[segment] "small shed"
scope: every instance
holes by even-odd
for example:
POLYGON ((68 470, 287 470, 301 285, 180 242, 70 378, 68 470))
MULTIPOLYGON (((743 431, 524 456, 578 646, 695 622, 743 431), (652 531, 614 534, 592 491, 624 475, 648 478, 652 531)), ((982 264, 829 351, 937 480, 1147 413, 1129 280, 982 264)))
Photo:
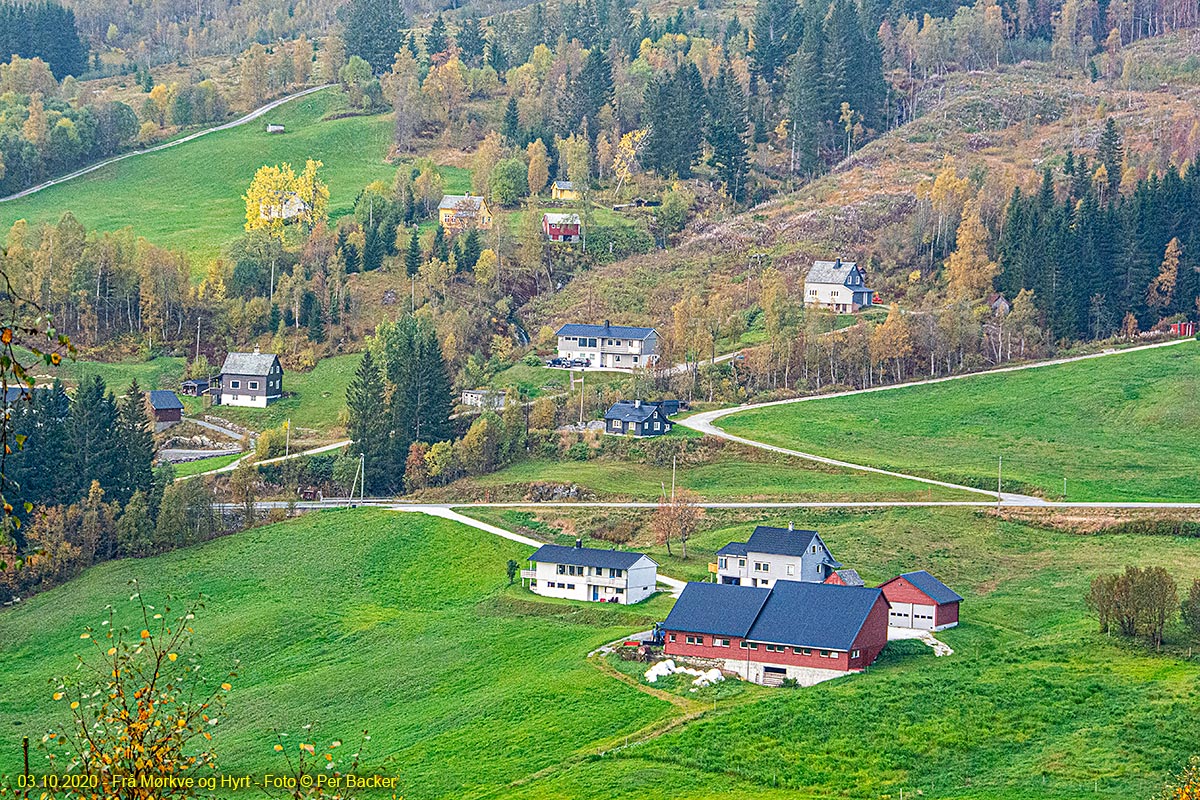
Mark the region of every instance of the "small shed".
POLYGON ((269 134, 280 134, 285 132, 285 127, 283 124, 273 123, 268 123, 266 126, 266 132, 269 134))
POLYGON ((200 378, 198 379, 190 379, 182 381, 180 387, 180 394, 187 396, 199 397, 207 393, 211 382, 208 379, 200 378))
POLYGON ((183 405, 174 391, 166 390, 153 390, 147 393, 148 402, 154 421, 156 431, 161 431, 181 421, 183 413, 183 405))
POLYGON ((879 587, 890 605, 888 625, 891 627, 937 631, 956 626, 959 620, 959 605, 963 598, 927 571, 922 570, 902 574, 886 582, 879 587))
POLYGON ((544 213, 542 221, 542 230, 548 240, 556 242, 578 242, 581 238, 581 223, 579 215, 574 213, 544 213))
POLYGON ((552 199, 564 201, 574 201, 580 199, 581 194, 579 190, 573 182, 564 180, 555 180, 552 186, 552 199))

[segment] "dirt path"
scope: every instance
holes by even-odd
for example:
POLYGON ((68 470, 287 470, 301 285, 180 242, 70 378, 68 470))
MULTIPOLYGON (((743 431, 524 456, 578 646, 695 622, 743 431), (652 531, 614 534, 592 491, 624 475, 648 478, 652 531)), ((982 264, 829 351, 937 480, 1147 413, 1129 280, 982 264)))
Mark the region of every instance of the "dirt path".
POLYGON ((291 101, 328 88, 334 84, 323 84, 275 100, 235 120, 148 148, 124 153, 28 188, 0 199, 0 203, 17 200, 34 194, 48 188, 68 182, 77 178, 126 159, 157 152, 186 143, 215 132, 226 130, 245 124, 261 117, 282 105, 291 101))

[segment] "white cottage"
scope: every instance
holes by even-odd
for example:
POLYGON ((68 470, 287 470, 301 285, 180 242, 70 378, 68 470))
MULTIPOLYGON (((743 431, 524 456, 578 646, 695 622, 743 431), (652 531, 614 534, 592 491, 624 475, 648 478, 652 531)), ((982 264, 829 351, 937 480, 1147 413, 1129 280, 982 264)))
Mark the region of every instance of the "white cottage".
POLYGON ((612 602, 626 604, 640 602, 655 592, 657 580, 657 563, 642 553, 581 547, 581 542, 577 540, 575 547, 545 544, 529 557, 532 569, 521 570, 522 584, 527 580, 530 590, 540 595, 585 601, 612 602))
POLYGON ((832 309, 837 312, 854 312, 872 305, 874 291, 866 286, 864 271, 854 262, 842 262, 840 258, 835 261, 816 261, 810 269, 805 281, 804 298, 805 305, 832 309))

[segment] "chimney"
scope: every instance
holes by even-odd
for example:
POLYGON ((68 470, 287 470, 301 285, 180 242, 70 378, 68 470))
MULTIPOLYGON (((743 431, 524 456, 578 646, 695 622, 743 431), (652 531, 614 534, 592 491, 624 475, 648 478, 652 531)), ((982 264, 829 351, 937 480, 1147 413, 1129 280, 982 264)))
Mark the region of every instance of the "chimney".
POLYGON ((582 546, 582 540, 581 538, 577 538, 575 544, 575 548, 581 548, 582 546))
POLYGON ((253 351, 255 355, 259 355, 260 353, 260 347, 256 344, 253 351))
POLYGON ((634 403, 634 407, 637 408, 641 408, 642 402, 640 399, 635 399, 634 403))
POLYGON ((790 521, 789 520, 788 527, 789 532, 794 531, 794 523, 790 521))
POLYGON ((604 319, 604 327, 606 331, 610 329, 611 325, 610 320, 606 319, 605 321, 604 319))

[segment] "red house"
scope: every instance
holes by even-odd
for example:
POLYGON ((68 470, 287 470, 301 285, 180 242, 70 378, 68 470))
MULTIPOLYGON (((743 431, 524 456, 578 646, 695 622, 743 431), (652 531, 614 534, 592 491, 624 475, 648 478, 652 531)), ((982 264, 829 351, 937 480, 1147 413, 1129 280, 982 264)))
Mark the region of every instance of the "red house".
POLYGON ((581 223, 578 214, 570 213, 544 213, 542 223, 543 233, 550 241, 561 242, 579 242, 581 237, 581 223))
POLYGON ((963 598, 929 573, 923 570, 903 574, 884 583, 880 587, 890 606, 888 625, 892 627, 930 630, 937 631, 956 626, 959 620, 959 605, 963 598))
POLYGON ((699 659, 762 685, 780 685, 787 678, 807 686, 852 672, 861 672, 876 659, 887 643, 888 605, 881 589, 781 580, 769 588, 694 582, 687 585, 663 625, 665 654, 687 659, 699 659))

